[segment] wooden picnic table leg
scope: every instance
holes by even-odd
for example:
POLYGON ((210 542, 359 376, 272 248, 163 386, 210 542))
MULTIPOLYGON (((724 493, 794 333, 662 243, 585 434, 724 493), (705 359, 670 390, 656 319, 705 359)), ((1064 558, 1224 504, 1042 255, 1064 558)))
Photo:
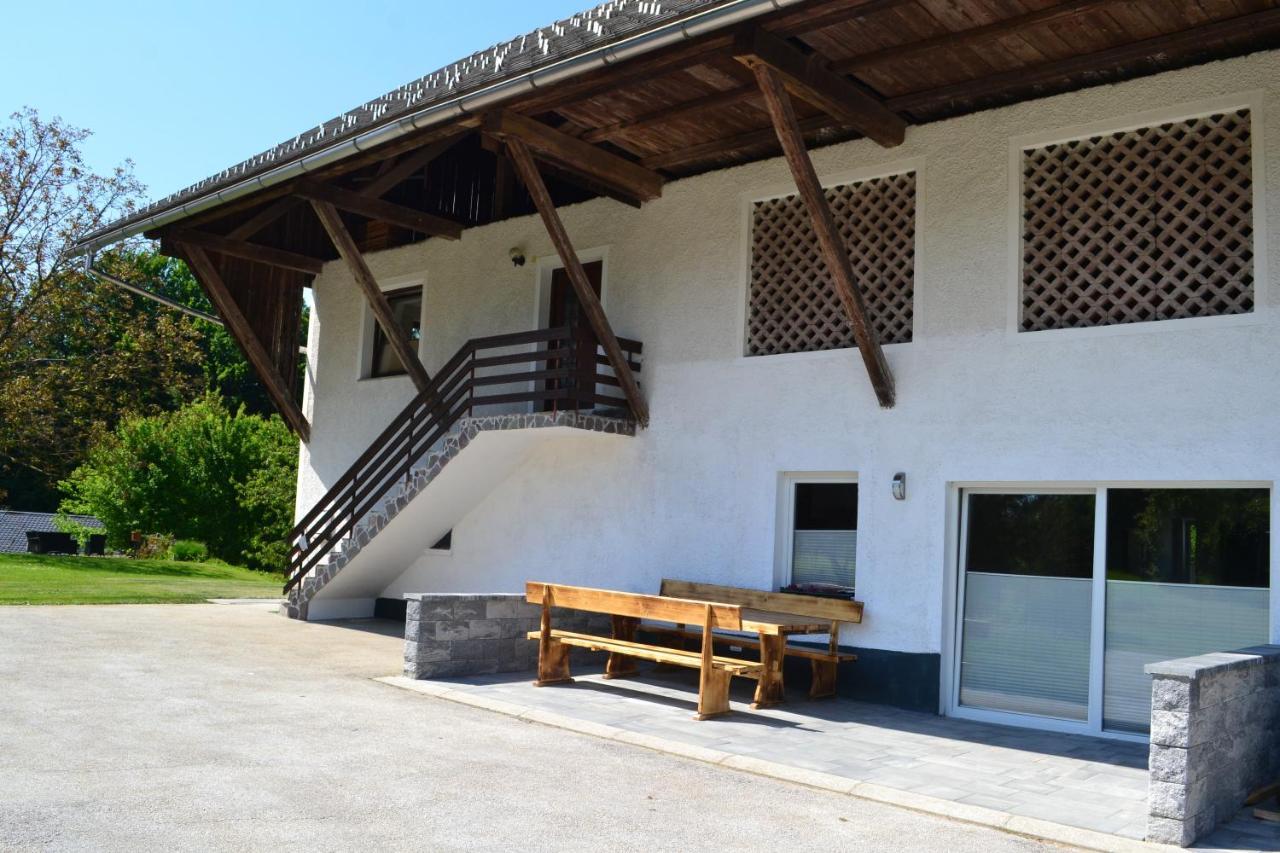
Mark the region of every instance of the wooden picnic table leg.
POLYGON ((713 610, 711 605, 707 605, 702 636, 698 705, 698 711, 694 718, 698 720, 703 720, 730 712, 729 690, 732 676, 728 671, 714 668, 713 610))
MULTIPOLYGON (((604 679, 611 679, 635 674, 638 670, 636 658, 615 652, 610 652, 606 664, 604 679)), ((634 642, 640 622, 639 618, 612 615, 612 635, 614 639, 634 642)))
POLYGON ((785 700, 782 668, 786 640, 783 635, 759 633, 762 669, 751 708, 755 709, 764 708, 781 703, 785 700))
POLYGON ((838 651, 839 623, 832 623, 829 638, 829 648, 830 660, 811 659, 812 675, 809 698, 814 699, 834 696, 836 692, 836 686, 838 666, 838 651))
POLYGON ((534 684, 539 687, 560 683, 572 683, 573 679, 570 675, 570 647, 551 637, 551 623, 550 616, 552 593, 548 587, 543 597, 542 606, 539 645, 538 676, 534 684))

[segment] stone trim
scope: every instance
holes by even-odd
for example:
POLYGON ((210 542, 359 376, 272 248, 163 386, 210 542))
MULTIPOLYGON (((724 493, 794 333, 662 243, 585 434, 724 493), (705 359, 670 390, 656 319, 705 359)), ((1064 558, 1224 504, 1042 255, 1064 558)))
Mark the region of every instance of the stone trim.
MULTIPOLYGON (((407 678, 426 679, 536 670, 538 649, 536 642, 526 638, 526 632, 540 628, 541 607, 526 602, 524 594, 471 594, 426 593, 407 595, 404 672, 407 678)), ((553 624, 558 628, 608 635, 612 629, 609 615, 553 608, 553 624)), ((575 655, 573 659, 582 663, 599 655, 575 655)))
POLYGON ((1280 777, 1280 646, 1269 645, 1148 664, 1144 670, 1153 677, 1152 698, 1148 840, 1188 846, 1237 814, 1249 792, 1280 777))
POLYGON ((444 467, 482 432, 489 431, 566 427, 594 432, 635 437, 636 423, 629 419, 569 410, 559 412, 502 414, 462 418, 423 458, 413 470, 409 482, 395 485, 383 498, 383 509, 374 509, 354 527, 352 534, 314 568, 304 580, 289 591, 280 612, 290 618, 306 620, 309 601, 343 569, 401 511, 440 474, 444 467))

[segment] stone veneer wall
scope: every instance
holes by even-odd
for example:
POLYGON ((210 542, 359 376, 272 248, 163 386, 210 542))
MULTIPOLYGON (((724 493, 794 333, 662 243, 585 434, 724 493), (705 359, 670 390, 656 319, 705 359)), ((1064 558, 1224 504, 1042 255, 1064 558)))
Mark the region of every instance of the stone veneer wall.
POLYGON ((1251 790, 1280 778, 1280 646, 1270 645, 1149 664, 1145 671, 1153 676, 1151 729, 1148 840, 1188 846, 1234 816, 1251 790))
MULTIPOLYGON (((467 594, 430 593, 407 595, 404 674, 408 677, 418 679, 537 670, 537 642, 526 638, 526 632, 540 628, 541 607, 526 602, 524 594, 467 594)), ((609 635, 611 624, 610 616, 560 608, 552 608, 552 625, 556 628, 609 635)), ((574 663, 584 663, 602 656, 574 649, 571 658, 574 663)))

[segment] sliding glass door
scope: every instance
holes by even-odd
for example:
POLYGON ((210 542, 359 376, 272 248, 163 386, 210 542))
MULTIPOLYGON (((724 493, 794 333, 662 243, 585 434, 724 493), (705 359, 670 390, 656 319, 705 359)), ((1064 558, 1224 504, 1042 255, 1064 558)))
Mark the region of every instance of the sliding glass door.
POLYGON ((1088 717, 1094 512, 1093 494, 1009 493, 972 493, 967 496, 964 517, 963 576, 963 622, 959 676, 959 701, 963 706, 1081 721, 1088 717))
POLYGON ((1156 661, 1266 643, 1269 637, 1270 490, 1265 488, 1100 488, 1073 491, 972 489, 961 492, 957 651, 953 706, 963 715, 1095 732, 1104 730, 1141 736, 1150 729, 1150 681, 1143 666, 1156 661))
POLYGON ((1103 717, 1104 729, 1148 733, 1150 720, 1150 680, 1142 667, 1157 661, 1267 643, 1269 620, 1269 541, 1270 495, 1267 489, 1107 489, 1106 598, 1103 717))

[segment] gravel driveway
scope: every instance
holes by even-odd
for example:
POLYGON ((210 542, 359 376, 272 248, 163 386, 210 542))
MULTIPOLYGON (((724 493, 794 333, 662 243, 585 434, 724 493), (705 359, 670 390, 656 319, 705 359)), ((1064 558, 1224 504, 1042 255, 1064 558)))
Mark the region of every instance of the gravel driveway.
POLYGON ((1013 836, 632 748, 412 694, 369 679, 399 672, 401 639, 344 626, 295 623, 254 605, 0 607, 0 849, 218 849, 613 850, 890 850, 1007 851, 1049 848, 1013 836))

